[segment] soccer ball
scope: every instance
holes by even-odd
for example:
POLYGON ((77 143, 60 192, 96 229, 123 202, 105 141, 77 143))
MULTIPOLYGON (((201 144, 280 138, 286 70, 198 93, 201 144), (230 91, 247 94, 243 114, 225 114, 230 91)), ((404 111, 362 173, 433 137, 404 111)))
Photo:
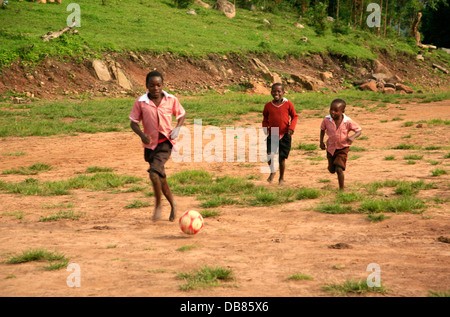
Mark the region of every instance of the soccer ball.
POLYGON ((180 227, 183 232, 187 234, 192 235, 198 233, 203 227, 203 218, 200 213, 194 210, 190 210, 188 211, 187 211, 180 217, 179 222, 180 227))

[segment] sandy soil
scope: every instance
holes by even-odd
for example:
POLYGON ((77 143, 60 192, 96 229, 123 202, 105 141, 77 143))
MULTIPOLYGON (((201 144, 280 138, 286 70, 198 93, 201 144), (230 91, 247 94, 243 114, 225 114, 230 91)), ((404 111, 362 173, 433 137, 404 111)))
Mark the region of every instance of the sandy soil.
MULTIPOLYGON (((201 232, 193 236, 182 234, 177 223, 168 222, 169 206, 165 199, 162 221, 151 222, 152 206, 138 209, 126 209, 126 205, 138 199, 149 201, 153 206, 153 197, 143 197, 142 192, 132 193, 76 190, 71 195, 42 197, 0 193, 0 254, 3 262, 9 255, 19 253, 29 248, 42 248, 63 253, 80 267, 81 287, 68 287, 66 280, 71 272, 65 270, 43 271, 43 262, 32 262, 15 265, 0 263, 0 296, 12 297, 87 296, 238 297, 268 296, 277 297, 331 296, 321 288, 329 283, 341 283, 348 279, 367 279, 366 266, 371 263, 380 264, 381 280, 388 292, 384 295, 370 293, 363 296, 426 297, 429 291, 448 291, 450 287, 450 245, 437 240, 439 236, 450 237, 449 201, 438 204, 430 200, 424 214, 389 214, 391 218, 373 224, 360 214, 323 214, 311 209, 324 198, 268 207, 220 207, 220 216, 206 219, 201 232), (188 272, 204 265, 232 268, 235 280, 227 286, 185 292, 180 289, 181 280, 176 278, 176 272, 188 272), (45 206, 71 203, 73 211, 83 213, 81 219, 40 222, 39 217, 57 212, 45 206), (290 276, 297 273, 313 276, 312 280, 285 280, 290 276), (328 246, 346 242, 351 248, 337 249, 328 246), (197 248, 182 252, 176 249, 195 244, 197 248), (22 210, 24 218, 18 219, 10 214, 22 210)), ((433 177, 430 172, 437 167, 448 170, 450 159, 443 159, 448 149, 419 152, 425 157, 414 165, 408 165, 402 156, 420 151, 388 149, 401 143, 423 145, 449 146, 450 128, 444 125, 402 127, 403 122, 436 119, 450 119, 450 101, 428 104, 390 104, 376 112, 349 106, 346 113, 362 125, 367 140, 357 140, 354 145, 364 147, 368 151, 352 153, 361 156, 348 162, 346 182, 349 189, 357 184, 394 179, 413 181, 436 182, 437 188, 419 192, 420 197, 450 199, 449 174, 433 177), (382 158, 394 154, 395 160, 387 161, 382 158), (440 161, 439 165, 433 167, 429 160, 440 161)), ((43 162, 52 165, 54 169, 32 176, 42 181, 65 179, 76 176, 90 166, 112 167, 115 173, 147 178, 146 165, 139 140, 132 132, 89 135, 17 138, 13 137, 0 140, 1 153, 26 152, 24 156, 0 156, 0 171, 43 162)), ((337 188, 337 179, 326 171, 326 160, 315 161, 307 160, 308 154, 302 150, 294 150, 287 162, 286 187, 337 188)), ((202 169, 218 175, 246 176, 261 175, 254 183, 276 189, 278 183, 266 184, 266 175, 258 173, 261 163, 176 163, 171 160, 166 165, 168 176, 184 169, 202 169)), ((324 113, 314 116, 319 111, 303 111, 292 142, 318 143, 319 127, 324 113)), ((192 197, 177 196, 180 212, 190 209, 200 210, 199 201, 192 197)), ((17 182, 31 176, 0 174, 0 181, 17 182)), ((255 113, 243 119, 258 128, 261 118, 255 113)))

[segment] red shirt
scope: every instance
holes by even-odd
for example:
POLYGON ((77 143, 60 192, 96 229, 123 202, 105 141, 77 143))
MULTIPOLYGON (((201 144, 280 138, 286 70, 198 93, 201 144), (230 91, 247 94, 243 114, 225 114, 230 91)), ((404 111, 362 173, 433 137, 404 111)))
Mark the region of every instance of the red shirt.
POLYGON ((349 147, 350 145, 347 140, 349 135, 349 131, 357 132, 362 130, 360 126, 350 118, 343 113, 343 118, 341 123, 338 129, 336 129, 336 125, 334 121, 330 115, 327 115, 323 120, 321 126, 321 130, 325 130, 328 137, 326 144, 327 144, 327 150, 332 156, 334 153, 337 149, 341 149, 345 147, 349 147))
POLYGON ((283 97, 283 102, 279 105, 275 105, 272 101, 265 104, 263 112, 263 118, 262 127, 268 127, 268 134, 270 134, 270 128, 275 127, 279 127, 279 134, 281 139, 288 131, 289 128, 294 131, 298 120, 298 116, 293 105, 290 101, 283 97))

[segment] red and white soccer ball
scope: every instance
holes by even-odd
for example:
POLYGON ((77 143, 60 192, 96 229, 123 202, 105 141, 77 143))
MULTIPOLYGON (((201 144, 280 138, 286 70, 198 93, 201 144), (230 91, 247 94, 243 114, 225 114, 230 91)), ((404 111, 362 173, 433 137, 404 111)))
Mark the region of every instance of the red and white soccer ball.
POLYGON ((198 233, 203 227, 203 218, 200 213, 194 210, 188 210, 180 217, 179 222, 180 227, 183 232, 187 234, 192 235, 198 233))

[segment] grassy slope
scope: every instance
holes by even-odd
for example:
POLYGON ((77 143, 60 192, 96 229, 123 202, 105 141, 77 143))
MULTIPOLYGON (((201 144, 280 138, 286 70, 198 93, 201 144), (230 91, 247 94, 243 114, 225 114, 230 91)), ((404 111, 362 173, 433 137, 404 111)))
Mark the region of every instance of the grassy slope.
POLYGON ((0 65, 7 65, 20 58, 29 62, 37 62, 46 56, 71 57, 75 56, 98 55, 107 50, 120 51, 165 52, 169 51, 179 55, 202 56, 211 53, 218 54, 256 52, 261 53, 270 52, 280 56, 305 54, 309 52, 323 52, 328 51, 343 55, 365 59, 375 59, 373 51, 381 49, 391 50, 413 51, 405 41, 386 39, 377 39, 371 32, 353 31, 346 35, 334 35, 329 31, 324 37, 318 37, 310 27, 299 29, 292 24, 298 21, 297 13, 288 12, 277 15, 263 12, 254 12, 238 8, 236 18, 229 19, 217 11, 194 6, 198 16, 186 14, 187 9, 176 9, 170 0, 150 0, 130 1, 108 0, 108 5, 102 5, 100 1, 78 0, 81 10, 81 25, 78 29, 79 35, 64 36, 45 44, 40 37, 50 31, 56 31, 66 26, 66 20, 70 13, 66 9, 66 5, 11 1, 6 10, 0 10, 0 65), (300 40, 304 36, 309 37, 307 44, 300 40), (264 18, 272 23, 268 26, 264 24, 264 18))

